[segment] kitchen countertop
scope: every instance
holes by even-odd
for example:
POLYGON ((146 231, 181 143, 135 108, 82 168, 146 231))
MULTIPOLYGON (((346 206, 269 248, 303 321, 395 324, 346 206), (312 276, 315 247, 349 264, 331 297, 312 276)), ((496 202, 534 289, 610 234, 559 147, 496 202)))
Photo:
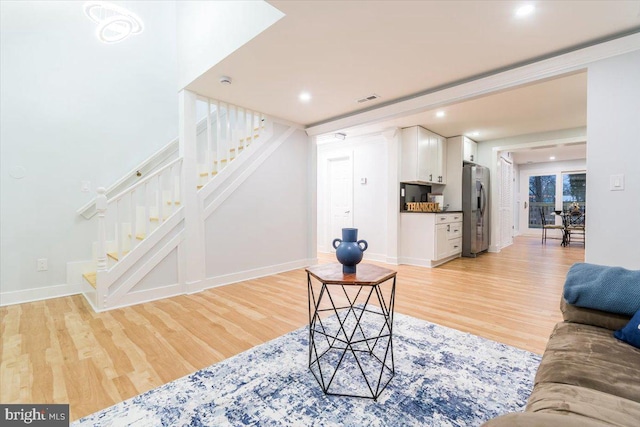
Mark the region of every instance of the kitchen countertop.
POLYGON ((422 214, 433 214, 452 213, 462 213, 462 211, 460 210, 451 210, 453 211, 448 210, 446 211, 430 212, 426 212, 406 211, 400 211, 400 213, 422 214))

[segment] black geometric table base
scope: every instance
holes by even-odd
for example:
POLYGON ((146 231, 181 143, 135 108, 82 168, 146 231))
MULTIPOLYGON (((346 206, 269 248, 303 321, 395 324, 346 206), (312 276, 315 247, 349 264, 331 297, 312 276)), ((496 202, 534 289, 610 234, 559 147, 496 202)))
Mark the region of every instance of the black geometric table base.
POLYGON ((308 269, 309 327, 309 367, 324 392, 331 395, 372 398, 377 399, 395 374, 394 366, 392 333, 393 329, 393 313, 396 279, 394 271, 364 264, 359 266, 357 274, 348 274, 336 277, 329 264, 308 269))

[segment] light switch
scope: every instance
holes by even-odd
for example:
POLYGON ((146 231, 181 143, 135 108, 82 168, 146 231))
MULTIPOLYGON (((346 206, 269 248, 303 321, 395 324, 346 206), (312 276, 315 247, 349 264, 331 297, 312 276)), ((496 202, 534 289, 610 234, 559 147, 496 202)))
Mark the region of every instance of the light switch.
POLYGON ((91 185, 90 181, 82 181, 81 184, 81 192, 86 192, 84 193, 90 192, 90 189, 91 185))
POLYGON ((367 184, 367 178, 365 177, 366 178, 361 178, 360 181, 360 183, 364 185, 365 184, 367 184))
POLYGON ((620 191, 624 190, 624 175, 622 174, 618 174, 616 175, 611 175, 610 178, 610 190, 613 191, 620 191))

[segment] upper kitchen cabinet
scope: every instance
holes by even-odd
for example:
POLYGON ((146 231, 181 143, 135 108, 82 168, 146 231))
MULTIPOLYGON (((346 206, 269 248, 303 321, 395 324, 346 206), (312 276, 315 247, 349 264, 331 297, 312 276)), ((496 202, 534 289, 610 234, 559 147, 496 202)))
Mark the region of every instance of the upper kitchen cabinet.
POLYGON ((462 157, 462 161, 467 162, 478 163, 477 155, 478 147, 476 142, 465 136, 456 136, 454 137, 448 138, 449 143, 459 145, 461 146, 462 157))
POLYGON ((402 129, 401 160, 400 182, 430 183, 443 184, 446 182, 446 140, 445 138, 419 126, 415 126, 402 129))

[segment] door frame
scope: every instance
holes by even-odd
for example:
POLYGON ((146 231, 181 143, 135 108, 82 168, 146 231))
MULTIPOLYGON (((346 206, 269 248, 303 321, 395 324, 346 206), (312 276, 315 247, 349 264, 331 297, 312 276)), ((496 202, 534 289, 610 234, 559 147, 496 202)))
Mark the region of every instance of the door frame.
MULTIPOLYGON (((586 169, 558 169, 554 170, 542 169, 533 169, 531 170, 520 170, 520 190, 522 195, 519 207, 520 213, 520 234, 526 235, 530 236, 540 234, 541 230, 537 228, 531 230, 528 226, 528 206, 525 210, 523 201, 528 203, 529 181, 529 176, 548 175, 555 175, 556 179, 556 189, 555 210, 563 210, 563 174, 570 174, 587 173, 586 169)), ((556 225, 561 225, 561 221, 559 217, 555 217, 555 221, 556 225)))

